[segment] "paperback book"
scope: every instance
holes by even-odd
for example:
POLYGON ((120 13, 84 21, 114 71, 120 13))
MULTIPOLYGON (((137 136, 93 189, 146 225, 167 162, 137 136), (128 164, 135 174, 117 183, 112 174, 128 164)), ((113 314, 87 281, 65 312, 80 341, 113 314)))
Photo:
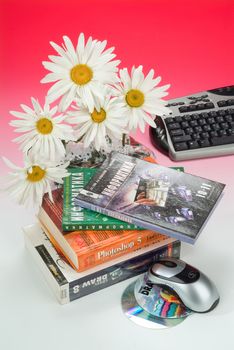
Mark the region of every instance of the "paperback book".
POLYGON ((101 231, 91 230, 66 232, 62 231, 62 212, 61 208, 62 198, 62 189, 58 189, 52 192, 53 196, 54 202, 50 201, 48 194, 45 195, 43 201, 42 206, 39 211, 38 218, 43 228, 56 247, 63 252, 70 264, 78 271, 83 271, 91 268, 92 267, 117 258, 122 255, 139 250, 150 244, 155 244, 162 245, 168 242, 168 236, 160 234, 150 230, 125 230, 113 231, 105 230, 101 231))
POLYGON ((136 225, 119 220, 112 217, 107 216, 88 209, 85 209, 79 206, 75 205, 74 200, 81 189, 89 182, 92 177, 99 170, 96 168, 85 168, 79 167, 77 168, 68 168, 69 176, 64 178, 63 195, 63 206, 62 223, 62 227, 63 231, 86 230, 132 230, 139 229, 136 225))
POLYGON ((190 243, 194 243, 198 237, 207 219, 214 208, 225 186, 224 184, 213 181, 148 162, 116 152, 112 152, 101 167, 99 172, 93 176, 89 183, 80 191, 75 200, 77 205, 97 211, 137 225, 181 240, 190 243))
POLYGON ((64 257, 58 253, 45 233, 37 223, 23 228, 26 246, 32 255, 45 278, 50 288, 60 303, 63 304, 67 303, 115 284, 145 272, 153 263, 161 258, 170 256, 179 258, 181 245, 179 241, 174 240, 161 245, 156 244, 148 246, 141 250, 127 254, 115 260, 96 267, 84 272, 77 272, 69 265, 64 257))

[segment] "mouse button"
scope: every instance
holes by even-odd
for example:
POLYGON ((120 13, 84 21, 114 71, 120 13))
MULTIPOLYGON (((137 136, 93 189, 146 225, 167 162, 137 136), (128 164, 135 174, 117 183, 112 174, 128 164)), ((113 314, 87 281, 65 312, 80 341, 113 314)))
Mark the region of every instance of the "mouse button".
POLYGON ((179 274, 184 268, 184 267, 185 266, 176 264, 174 267, 165 265, 165 261, 162 261, 155 264, 151 267, 151 272, 154 276, 167 279, 171 278, 174 276, 179 274))
POLYGON ((177 264, 173 261, 167 260, 165 261, 161 261, 161 264, 166 266, 170 268, 178 267, 177 266, 177 264))
POLYGON ((196 269, 193 267, 189 265, 186 265, 185 269, 184 269, 177 274, 176 276, 172 277, 173 280, 178 283, 187 284, 193 283, 197 281, 200 277, 200 272, 196 269))

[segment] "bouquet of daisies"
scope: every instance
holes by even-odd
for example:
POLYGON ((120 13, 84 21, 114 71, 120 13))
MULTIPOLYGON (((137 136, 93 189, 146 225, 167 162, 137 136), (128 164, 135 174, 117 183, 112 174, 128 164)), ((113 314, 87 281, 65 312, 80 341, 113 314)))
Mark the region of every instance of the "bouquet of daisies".
POLYGON ((156 128, 152 115, 168 114, 169 110, 165 105, 166 103, 162 98, 167 95, 168 85, 158 87, 162 77, 155 77, 153 68, 145 77, 142 67, 133 67, 130 74, 126 68, 118 70, 119 60, 115 60, 114 47, 106 49, 107 41, 93 40, 90 36, 85 44, 84 33, 80 33, 76 47, 67 36, 63 37, 64 42, 61 47, 52 41, 51 44, 57 54, 49 56, 49 61, 44 61, 43 65, 49 72, 40 82, 45 83, 52 83, 42 106, 35 98, 31 98, 32 106, 21 105, 22 111, 13 111, 9 112, 18 119, 10 121, 11 126, 16 127, 15 131, 22 134, 12 141, 20 144, 20 148, 24 154, 25 160, 25 165, 21 168, 4 158, 5 163, 12 169, 6 187, 10 194, 19 204, 34 205, 41 205, 44 193, 48 192, 52 201, 51 189, 54 182, 63 184, 63 177, 70 175, 66 169, 70 163, 65 161, 66 157, 66 144, 71 141, 76 142, 82 142, 85 149, 91 145, 98 151, 102 148, 107 147, 107 140, 121 139, 125 135, 139 128, 144 133, 146 123, 156 128), (59 100, 59 104, 54 106, 56 100, 59 100))

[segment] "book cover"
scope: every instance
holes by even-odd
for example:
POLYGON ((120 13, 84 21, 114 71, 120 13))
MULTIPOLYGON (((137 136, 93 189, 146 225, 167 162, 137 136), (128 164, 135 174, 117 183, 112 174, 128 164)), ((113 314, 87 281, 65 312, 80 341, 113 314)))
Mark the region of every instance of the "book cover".
POLYGON ((115 284, 140 274, 146 272, 153 263, 161 258, 169 256, 179 258, 181 245, 179 241, 174 241, 159 247, 158 248, 157 244, 148 246, 141 250, 128 254, 117 259, 96 267, 84 272, 76 272, 66 261, 62 255, 57 252, 45 233, 37 223, 23 228, 26 246, 30 252, 44 276, 51 290, 62 305, 115 284))
POLYGON ((99 170, 96 168, 85 168, 79 167, 77 168, 68 168, 69 176, 64 178, 63 195, 63 206, 62 223, 62 227, 63 231, 86 230, 132 230, 139 229, 136 225, 124 222, 114 218, 80 207, 75 204, 74 199, 77 195, 80 190, 89 182, 92 177, 99 170))
POLYGON ((155 164, 146 162, 143 160, 121 154, 117 152, 112 152, 101 167, 99 172, 93 177, 84 189, 80 191, 76 199, 77 204, 83 207, 91 209, 126 221, 176 238, 189 243, 194 243, 199 235, 204 224, 218 200, 225 186, 224 184, 220 183, 155 164))
POLYGON ((83 271, 95 266, 116 258, 127 253, 141 249, 149 244, 155 244, 162 245, 168 241, 168 236, 156 233, 150 230, 129 230, 110 231, 106 230, 100 231, 93 230, 64 232, 62 230, 62 213, 61 209, 62 203, 62 189, 58 189, 53 192, 54 203, 51 202, 47 193, 44 197, 38 216, 40 222, 48 236, 53 240, 66 257, 72 266, 78 271, 83 271))

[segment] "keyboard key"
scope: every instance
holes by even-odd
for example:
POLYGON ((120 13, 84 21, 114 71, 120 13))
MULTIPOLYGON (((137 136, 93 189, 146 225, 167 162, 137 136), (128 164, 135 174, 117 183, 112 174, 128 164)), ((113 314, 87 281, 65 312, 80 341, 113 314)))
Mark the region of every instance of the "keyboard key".
POLYGON ((223 101, 218 101, 217 103, 219 107, 223 107, 227 106, 227 104, 225 100, 221 100, 223 101))
POLYGON ((189 125, 187 121, 185 121, 181 123, 181 127, 184 129, 189 127, 189 125))
POLYGON ((217 112, 219 116, 225 116, 226 115, 226 111, 224 110, 220 110, 217 112))
POLYGON ((211 102, 207 102, 209 103, 205 103, 205 108, 208 109, 214 108, 214 104, 211 102))
POLYGON ((213 117, 209 117, 208 119, 207 117, 207 122, 208 124, 212 124, 215 123, 215 119, 213 117))
POLYGON ((186 128, 185 130, 185 134, 188 134, 189 135, 193 133, 193 128, 186 128))
POLYGON ((196 133, 201 133, 203 130, 201 126, 198 126, 194 127, 195 134, 196 133))
POLYGON ((202 110, 206 108, 205 105, 206 104, 197 104, 197 110, 202 110))
POLYGON ((211 138, 214 137, 218 137, 218 135, 217 131, 210 131, 209 135, 211 138))
POLYGON ((220 123, 221 128, 224 129, 228 129, 229 127, 228 123, 222 122, 224 123, 220 123))
POLYGON ((173 123, 174 122, 174 118, 170 117, 169 117, 165 119, 166 124, 173 123))
POLYGON ((201 147, 209 147, 210 145, 210 143, 208 139, 203 139, 205 140, 200 140, 199 143, 201 147))
POLYGON ((213 124, 212 123, 211 128, 214 130, 219 130, 220 128, 219 124, 217 123, 213 124))
POLYGON ((204 118, 208 118, 209 116, 210 115, 206 112, 204 112, 199 115, 199 116, 204 118))
POLYGON ((174 147, 176 151, 181 151, 189 149, 188 148, 187 144, 185 142, 181 142, 176 144, 175 143, 174 147))
POLYGON ((179 110, 182 114, 183 113, 188 111, 188 106, 181 106, 180 108, 179 106, 179 110))
POLYGON ((191 120, 189 124, 190 124, 191 127, 197 126, 198 124, 196 120, 191 120))
POLYGON ((220 145, 222 145, 234 143, 234 135, 227 135, 229 136, 220 137, 216 137, 211 139, 211 144, 215 146, 220 145))
POLYGON ((230 115, 226 115, 224 118, 225 121, 228 122, 232 122, 232 116, 230 115))
POLYGON ((220 136, 226 136, 227 134, 226 130, 222 130, 224 129, 220 130, 219 129, 218 134, 220 136))
POLYGON ((215 111, 211 111, 210 113, 209 111, 209 116, 212 117, 216 117, 217 116, 217 112, 215 111))
POLYGON ((206 124, 206 120, 205 119, 201 119, 197 122, 200 123, 198 124, 202 126, 206 124))
POLYGON ((180 129, 180 124, 178 123, 169 123, 167 127, 168 127, 168 130, 176 129, 180 129))
POLYGON ((198 133, 194 133, 192 136, 193 140, 199 140, 200 138, 200 134, 198 133))
POLYGON ((199 114, 192 114, 191 116, 192 120, 198 120, 200 118, 199 114))
POLYGON ((189 149, 194 149, 199 148, 199 145, 197 141, 188 141, 188 145, 189 149))
POLYGON ((177 116, 174 118, 176 123, 177 121, 178 123, 182 122, 182 117, 181 116, 177 116))
POLYGON ((224 118, 221 116, 217 116, 215 119, 217 123, 219 123, 224 122, 224 118))
POLYGON ((203 132, 202 131, 201 136, 203 139, 208 139, 209 137, 209 136, 208 132, 203 132))
POLYGON ((230 108, 226 110, 227 114, 234 115, 234 108, 230 108))
POLYGON ((191 112, 197 110, 197 106, 193 104, 192 103, 189 107, 189 111, 191 112))
POLYGON ((191 140, 191 136, 189 135, 184 135, 180 136, 176 136, 172 137, 173 143, 184 142, 191 140))
POLYGON ((170 135, 173 136, 184 135, 184 131, 181 129, 173 129, 175 130, 170 130, 170 135))
POLYGON ((233 105, 234 105, 234 99, 231 99, 227 100, 227 105, 230 105, 228 106, 233 105))
POLYGON ((209 125, 204 125, 203 128, 204 131, 211 131, 211 126, 209 125))
POLYGON ((226 130, 227 134, 228 135, 234 135, 234 129, 228 129, 226 130))

